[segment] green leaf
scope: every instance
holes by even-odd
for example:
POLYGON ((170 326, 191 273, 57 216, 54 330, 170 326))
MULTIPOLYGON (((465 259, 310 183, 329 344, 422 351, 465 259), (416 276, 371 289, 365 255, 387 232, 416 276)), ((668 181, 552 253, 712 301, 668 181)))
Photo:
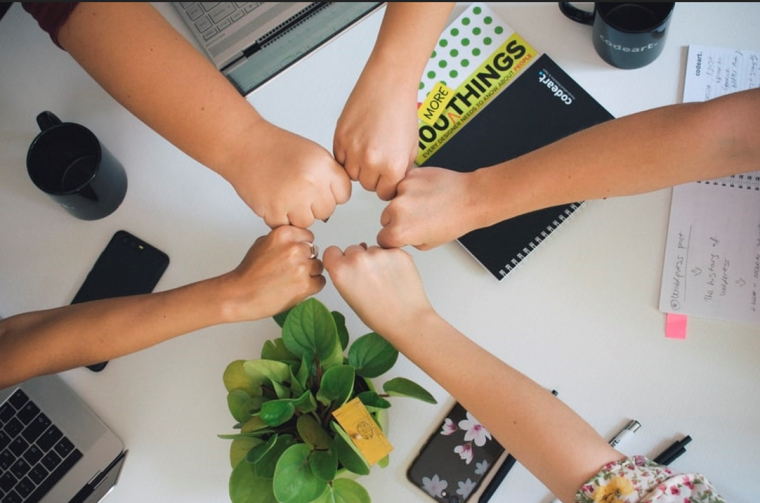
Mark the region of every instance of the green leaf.
POLYGON ((339 460, 343 467, 352 472, 361 475, 368 475, 370 472, 370 465, 355 445, 343 428, 334 421, 331 421, 331 427, 336 433, 334 440, 334 445, 338 455, 339 460))
POLYGON ((437 404, 437 402, 433 396, 426 390, 424 388, 408 379, 402 377, 398 377, 388 381, 383 385, 383 389, 391 396, 402 396, 419 399, 427 403, 437 404))
POLYGON ((328 483, 314 474, 309 463, 309 457, 312 451, 306 444, 296 444, 289 447, 282 455, 278 461, 275 469, 273 486, 275 496, 280 503, 309 503, 321 496, 327 488, 328 483))
POLYGON ((269 426, 276 427, 290 420, 295 413, 296 408, 293 399, 282 399, 280 400, 273 400, 263 403, 260 414, 261 419, 269 426))
POLYGON ((396 362, 398 357, 398 351, 387 341, 376 333, 372 332, 358 338, 351 346, 348 353, 349 364, 356 369, 357 374, 366 378, 374 378, 379 376, 391 369, 396 362))
POLYGON ((342 365, 328 368, 323 375, 319 391, 317 393, 316 397, 318 401, 327 406, 333 405, 333 408, 336 409, 344 404, 352 394, 354 385, 355 373, 353 368, 347 365, 342 365))
POLYGON ((271 382, 284 383, 289 382, 290 374, 290 368, 287 363, 271 360, 260 359, 258 360, 251 360, 244 362, 243 366, 246 373, 254 379, 263 382, 266 378, 271 382))
POLYGON ((327 499, 322 499, 317 503, 372 503, 369 494, 365 488, 355 480, 341 478, 334 481, 327 499))
POLYGON ((326 450, 317 450, 312 452, 309 458, 310 468, 315 475, 325 481, 331 481, 336 477, 338 466, 338 457, 335 448, 331 447, 326 450))
POLYGON ((253 417, 241 426, 241 433, 259 433, 263 430, 269 426, 261 419, 260 415, 254 415, 253 417))
POLYGON ((266 454, 275 444, 279 436, 276 432, 265 442, 258 444, 251 449, 246 456, 247 462, 253 465, 261 460, 266 454))
POLYGON ((269 340, 264 343, 261 353, 261 359, 285 362, 297 362, 299 359, 286 348, 281 337, 273 340, 269 340))
POLYGON ((336 343, 331 354, 325 358, 319 360, 321 367, 326 370, 332 367, 337 366, 343 365, 346 361, 343 351, 341 347, 340 343, 336 343))
POLYGON ((286 310, 274 316, 273 318, 278 325, 282 328, 288 315, 292 309, 293 308, 286 310))
POLYGON ((244 423, 251 418, 253 411, 253 407, 250 396, 244 390, 236 389, 228 393, 227 399, 228 407, 234 419, 240 423, 244 423))
POLYGON ((329 449, 333 442, 331 437, 318 421, 311 414, 305 414, 298 417, 297 424, 297 430, 299 435, 312 450, 317 449, 329 449))
POLYGON ((291 366, 291 375, 290 380, 291 388, 291 392, 293 396, 301 396, 306 390, 306 384, 301 382, 298 376, 298 374, 293 372, 293 366, 291 366))
POLYGON ((256 476, 253 465, 246 463, 238 463, 233 470, 229 480, 229 494, 232 503, 278 503, 274 495, 272 479, 268 479, 256 476))
POLYGON ((262 404, 260 415, 262 420, 268 425, 274 427, 278 426, 286 422, 292 418, 296 410, 303 413, 311 412, 316 409, 316 403, 311 392, 307 390, 298 398, 281 399, 268 401, 262 404))
POLYGON ((341 352, 345 350, 348 346, 349 342, 349 334, 345 322, 345 316, 341 313, 337 311, 332 311, 331 313, 335 321, 341 347, 341 352))
POLYGON ((312 374, 312 365, 310 365, 310 361, 302 358, 302 359, 297 371, 294 376, 299 385, 304 389, 308 389, 308 384, 309 378, 312 374))
POLYGON ((241 460, 245 459, 250 450, 263 442, 261 439, 251 436, 245 435, 240 435, 232 440, 230 447, 230 464, 233 469, 241 460))
POLYGON ((391 403, 379 396, 377 392, 371 391, 367 391, 358 394, 357 396, 360 400, 365 406, 371 412, 375 411, 379 409, 387 409, 391 407, 391 403))
POLYGON ((285 451, 291 446, 295 444, 295 441, 291 435, 285 434, 277 437, 271 448, 266 451, 263 456, 260 456, 258 460, 254 465, 255 473, 259 476, 267 478, 273 478, 278 461, 285 451))
POLYGON ((223 374, 223 382, 228 392, 238 389, 242 389, 250 396, 262 396, 260 385, 264 380, 258 381, 249 375, 244 369, 244 360, 237 360, 230 363, 226 368, 223 374))
POLYGON ((305 357, 309 359, 315 358, 321 361, 333 354, 336 346, 340 345, 338 338, 337 328, 333 317, 328 309, 320 302, 312 297, 295 306, 288 315, 283 327, 282 338, 287 349, 299 358, 305 357))

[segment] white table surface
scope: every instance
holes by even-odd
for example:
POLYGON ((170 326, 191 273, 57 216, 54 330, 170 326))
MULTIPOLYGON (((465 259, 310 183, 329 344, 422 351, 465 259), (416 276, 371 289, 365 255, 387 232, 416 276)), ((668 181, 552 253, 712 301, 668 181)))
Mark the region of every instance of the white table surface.
MULTIPOLYGON (((665 315, 657 309, 670 199, 670 189, 645 195, 591 202, 502 282, 495 281, 456 241, 426 253, 412 250, 433 304, 453 324, 489 350, 551 389, 608 438, 634 417, 644 425, 622 451, 655 456, 671 442, 689 433, 694 439, 673 469, 704 472, 730 502, 756 501, 760 463, 760 326, 690 318, 686 341, 664 338, 665 315)), ((16 2, 0 23, 0 311, 4 315, 68 304, 113 232, 124 228, 169 253, 172 261, 156 290, 165 290, 227 271, 236 266, 256 237, 269 231, 223 179, 184 155, 117 104, 64 52, 57 48, 16 2), (130 185, 123 205, 107 219, 89 222, 74 219, 34 187, 24 170, 27 147, 38 132, 34 117, 42 110, 51 110, 63 120, 79 122, 92 129, 126 167, 130 185)), ((112 362, 100 375, 78 368, 61 375, 119 435, 131 451, 119 485, 106 501, 112 502, 228 502, 228 443, 215 435, 233 431, 221 375, 229 361, 257 357, 263 341, 279 336, 277 324, 269 319, 205 329, 112 362)), ((653 64, 638 70, 618 70, 603 63, 592 49, 590 28, 567 20, 554 3, 493 4, 497 12, 537 50, 547 53, 616 117, 680 101, 687 47, 690 43, 760 51, 760 3, 678 3, 663 54, 653 64)), ((248 97, 270 121, 306 136, 331 150, 335 122, 373 44, 383 14, 379 12, 248 97)), ((361 480, 376 502, 426 502, 430 499, 406 480, 405 471, 417 450, 454 400, 403 356, 389 374, 406 376, 428 387, 440 402, 435 406, 402 399, 392 401, 390 440, 395 447, 389 468, 377 468, 361 480)), ((374 243, 384 203, 355 183, 353 196, 328 222, 313 226, 318 246, 374 243)), ((492 501, 522 503, 550 501, 549 492, 519 465, 508 476, 492 501)), ((317 297, 330 308, 345 312, 352 338, 366 331, 329 283, 317 297)), ((157 7, 177 26, 180 20, 167 3, 157 7)), ((497 383, 483 383, 483 393, 497 383)))

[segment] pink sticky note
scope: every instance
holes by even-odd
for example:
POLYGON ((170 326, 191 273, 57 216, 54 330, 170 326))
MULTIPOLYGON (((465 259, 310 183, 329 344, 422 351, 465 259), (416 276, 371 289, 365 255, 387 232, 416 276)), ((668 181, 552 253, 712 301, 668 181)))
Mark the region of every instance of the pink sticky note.
POLYGON ((686 337, 687 316, 678 314, 668 313, 666 316, 666 328, 665 332, 666 338, 677 339, 685 339, 686 337))

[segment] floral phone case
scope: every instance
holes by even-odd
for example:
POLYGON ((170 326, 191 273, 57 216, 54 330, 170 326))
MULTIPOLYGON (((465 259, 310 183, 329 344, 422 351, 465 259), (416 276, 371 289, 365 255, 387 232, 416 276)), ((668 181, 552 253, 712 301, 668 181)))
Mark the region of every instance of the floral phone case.
POLYGON ((464 503, 479 490, 482 483, 505 456, 505 450, 478 421, 457 402, 425 443, 407 471, 407 478, 436 501, 447 503, 464 503))

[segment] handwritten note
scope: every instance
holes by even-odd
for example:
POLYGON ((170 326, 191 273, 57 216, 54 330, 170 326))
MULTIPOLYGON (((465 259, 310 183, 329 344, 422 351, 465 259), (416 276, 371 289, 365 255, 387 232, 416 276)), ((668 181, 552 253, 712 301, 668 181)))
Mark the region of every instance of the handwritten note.
POLYGON ((750 89, 760 87, 760 53, 751 51, 736 50, 693 45, 689 47, 683 99, 684 102, 700 102, 741 90, 750 89))
MULTIPOLYGON (((664 262, 659 308, 662 312, 760 324, 760 171, 718 179, 687 183, 673 188, 670 218, 664 262)), ((703 101, 741 90, 760 87, 760 53, 690 45, 684 91, 684 101, 703 101)))

